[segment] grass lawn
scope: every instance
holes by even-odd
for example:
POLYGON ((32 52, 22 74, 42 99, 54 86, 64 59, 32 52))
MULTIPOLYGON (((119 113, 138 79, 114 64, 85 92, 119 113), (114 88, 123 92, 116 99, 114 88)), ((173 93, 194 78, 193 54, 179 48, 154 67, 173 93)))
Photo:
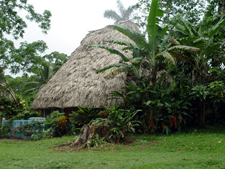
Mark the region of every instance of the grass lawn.
POLYGON ((150 135, 131 135, 130 138, 139 141, 126 145, 114 145, 101 147, 96 150, 75 152, 68 149, 62 151, 58 148, 54 150, 53 146, 70 141, 74 140, 74 136, 70 136, 59 138, 49 139, 33 142, 35 141, 12 141, 5 139, 0 140, 0 169, 9 168, 75 168, 79 169, 84 168, 100 168, 98 169, 117 168, 145 169, 153 168, 162 169, 175 168, 173 169, 182 168, 198 169, 201 168, 225 168, 225 127, 216 127, 201 131, 195 130, 192 132, 170 135, 168 136, 164 135, 158 136, 150 135))

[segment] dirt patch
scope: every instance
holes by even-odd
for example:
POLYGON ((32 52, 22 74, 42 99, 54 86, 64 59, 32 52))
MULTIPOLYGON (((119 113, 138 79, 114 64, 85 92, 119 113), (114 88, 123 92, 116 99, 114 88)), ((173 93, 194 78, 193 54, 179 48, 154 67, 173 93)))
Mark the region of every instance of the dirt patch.
MULTIPOLYGON (((97 147, 94 147, 88 150, 87 148, 82 150, 82 151, 80 152, 87 151, 95 151, 102 152, 110 150, 113 150, 115 147, 122 146, 125 148, 130 149, 132 146, 132 144, 136 144, 140 143, 140 144, 139 149, 140 147, 140 146, 144 148, 145 147, 152 144, 153 143, 141 143, 139 141, 130 139, 131 138, 126 138, 120 143, 113 143, 115 142, 110 143, 106 142, 102 144, 97 147)), ((76 150, 78 149, 78 146, 70 146, 70 144, 68 143, 63 143, 65 144, 56 145, 52 147, 55 151, 59 153, 64 152, 75 152, 77 153, 81 151, 76 150)))

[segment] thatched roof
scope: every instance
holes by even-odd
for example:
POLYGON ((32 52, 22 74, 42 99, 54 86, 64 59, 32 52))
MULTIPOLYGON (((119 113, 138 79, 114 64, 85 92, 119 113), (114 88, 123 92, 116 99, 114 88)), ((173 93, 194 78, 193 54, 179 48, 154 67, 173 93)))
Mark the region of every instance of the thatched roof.
MULTIPOLYGON (((122 46, 110 43, 105 41, 107 39, 124 40, 131 42, 131 40, 119 32, 107 26, 105 28, 90 32, 82 41, 80 46, 72 53, 68 60, 58 71, 43 88, 39 91, 35 98, 32 105, 32 109, 40 109, 56 107, 60 108, 77 107, 81 107, 83 108, 87 106, 93 108, 99 108, 103 105, 108 106, 114 104, 116 105, 122 101, 120 100, 107 100, 107 99, 112 91, 118 91, 124 85, 124 81, 121 77, 125 77, 125 74, 119 74, 113 78, 107 79, 103 77, 111 71, 111 70, 101 73, 96 74, 96 71, 103 67, 113 63, 117 63, 120 61, 120 57, 116 55, 111 54, 106 50, 93 47, 89 49, 89 45, 103 45, 111 47, 116 49, 122 51, 122 46)), ((133 23, 129 21, 125 21, 121 23, 121 24, 126 26, 137 31, 139 31, 137 26, 133 23)), ((131 57, 131 52, 127 50, 124 54, 129 57, 129 54, 131 57)))

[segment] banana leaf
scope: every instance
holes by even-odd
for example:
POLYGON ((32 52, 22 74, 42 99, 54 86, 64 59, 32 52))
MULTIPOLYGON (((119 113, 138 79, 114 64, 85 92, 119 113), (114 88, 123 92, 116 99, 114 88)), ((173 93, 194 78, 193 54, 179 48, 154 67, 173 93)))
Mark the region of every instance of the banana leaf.
POLYGON ((148 36, 148 44, 149 44, 152 51, 153 57, 154 57, 156 49, 157 49, 159 43, 159 39, 160 33, 159 31, 161 31, 163 32, 161 27, 158 25, 160 20, 160 19, 158 18, 163 16, 163 11, 159 9, 158 4, 159 0, 152 0, 151 6, 150 8, 150 12, 148 18, 147 30, 148 36))
POLYGON ((88 47, 95 47, 105 49, 111 53, 111 54, 115 54, 120 56, 124 62, 128 62, 129 60, 129 58, 128 58, 119 51, 109 47, 101 45, 91 45, 88 47))

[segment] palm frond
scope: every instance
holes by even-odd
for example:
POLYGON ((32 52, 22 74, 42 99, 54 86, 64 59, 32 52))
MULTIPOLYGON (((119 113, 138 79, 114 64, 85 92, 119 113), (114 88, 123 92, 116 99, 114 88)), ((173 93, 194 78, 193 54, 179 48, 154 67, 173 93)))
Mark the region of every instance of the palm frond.
POLYGON ((120 12, 122 17, 121 18, 125 19, 124 16, 124 12, 125 14, 126 10, 124 6, 120 0, 117 0, 117 8, 118 8, 120 12))
POLYGON ((121 17, 122 16, 120 16, 113 10, 106 10, 104 13, 104 17, 106 18, 115 20, 117 22, 123 20, 121 17))
POLYGON ((138 6, 134 5, 129 7, 128 8, 124 13, 124 14, 123 18, 127 18, 125 19, 129 20, 131 15, 137 7, 138 6))

